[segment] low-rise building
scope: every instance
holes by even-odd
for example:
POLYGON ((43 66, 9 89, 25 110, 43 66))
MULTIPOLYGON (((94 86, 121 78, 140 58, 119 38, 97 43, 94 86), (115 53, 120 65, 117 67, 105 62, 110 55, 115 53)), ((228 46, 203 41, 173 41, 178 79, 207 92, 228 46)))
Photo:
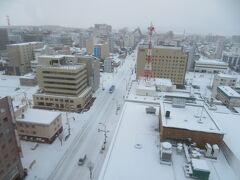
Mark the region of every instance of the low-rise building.
POLYGON ((215 74, 214 77, 212 85, 212 97, 216 97, 217 91, 217 87, 220 86, 230 86, 231 88, 235 88, 237 80, 237 77, 233 76, 234 75, 225 74, 219 73, 221 74, 215 74))
MULTIPOLYGON (((160 121, 160 136, 161 140, 169 139, 177 141, 185 142, 190 140, 196 143, 198 147, 203 148, 205 145, 207 143, 220 145, 222 143, 224 135, 222 131, 217 125, 214 120, 209 113, 204 105, 189 104, 185 104, 179 107, 179 102, 175 103, 176 102, 168 102, 164 101, 160 103, 159 117, 160 121)), ((181 102, 184 103, 186 102, 181 102)))
POLYGON ((226 72, 228 69, 228 64, 222 61, 216 60, 205 59, 201 59, 196 61, 195 62, 195 66, 194 71, 196 72, 209 73, 213 73, 226 72))
POLYGON ((155 83, 157 92, 158 91, 165 92, 174 91, 176 88, 176 86, 172 84, 171 79, 157 78, 155 78, 155 83))
POLYGON ((16 124, 18 133, 21 139, 27 140, 30 141, 46 143, 52 143, 55 139, 62 131, 63 130, 62 123, 62 118, 61 113, 57 112, 43 110, 33 109, 26 109, 28 110, 22 112, 21 115, 16 118, 16 124))
POLYGON ((29 73, 23 76, 21 76, 19 80, 20 80, 20 85, 25 86, 36 86, 37 84, 37 82, 36 75, 32 73, 29 73))
POLYGON ((216 98, 222 102, 222 103, 228 107, 231 107, 240 106, 240 94, 238 93, 230 87, 228 86, 218 86, 217 89, 217 93, 216 98))

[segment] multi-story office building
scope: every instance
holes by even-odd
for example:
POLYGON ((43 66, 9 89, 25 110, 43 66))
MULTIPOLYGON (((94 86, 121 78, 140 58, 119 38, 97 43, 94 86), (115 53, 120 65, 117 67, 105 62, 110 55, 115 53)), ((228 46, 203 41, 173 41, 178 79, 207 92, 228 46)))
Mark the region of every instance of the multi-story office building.
POLYGON ((234 75, 225 74, 219 73, 221 74, 215 74, 212 85, 212 97, 215 97, 217 93, 217 87, 220 86, 230 86, 231 88, 235 88, 237 80, 237 77, 233 76, 234 75))
POLYGON ((54 56, 39 56, 38 59, 37 73, 38 83, 40 90, 39 92, 33 95, 34 107, 56 109, 67 110, 78 111, 84 108, 87 103, 92 99, 92 88, 93 87, 89 86, 87 70, 87 65, 83 63, 75 63, 76 60, 74 56, 68 56, 58 55, 54 56))
MULTIPOLYGON (((186 69, 187 67, 187 56, 182 50, 182 48, 178 47, 159 46, 153 48, 152 53, 153 58, 152 61, 152 69, 155 77, 160 78, 164 78, 171 79, 172 83, 176 85, 180 85, 180 86, 184 85, 186 69)), ((137 78, 138 80, 143 74, 144 66, 146 62, 147 48, 145 45, 141 45, 143 46, 139 46, 138 50, 137 59, 137 64, 136 68, 137 78)))
POLYGON ((15 118, 11 101, 11 97, 6 97, 4 98, 0 98, 0 148, 1 146, 0 155, 0 178, 1 180, 5 180, 22 179, 24 175, 23 168, 22 166, 19 152, 21 152, 19 141, 17 138, 17 134, 15 128, 15 118))
POLYGON ((5 28, 0 28, 0 50, 6 50, 6 47, 9 42, 7 29, 5 28))
POLYGON ((39 42, 32 42, 28 43, 12 44, 7 46, 8 57, 9 59, 9 64, 6 70, 6 73, 12 75, 23 75, 31 71, 31 62, 34 58, 34 55, 33 50, 36 49, 41 48, 43 45, 43 43, 39 42))

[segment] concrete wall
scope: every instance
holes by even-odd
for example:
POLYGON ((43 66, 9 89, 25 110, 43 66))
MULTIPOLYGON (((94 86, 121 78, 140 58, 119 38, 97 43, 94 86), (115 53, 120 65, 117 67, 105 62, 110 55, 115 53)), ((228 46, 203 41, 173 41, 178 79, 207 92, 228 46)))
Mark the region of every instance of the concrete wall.
POLYGON ((203 148, 204 148, 205 144, 207 143, 212 144, 216 144, 220 145, 223 141, 223 136, 225 135, 221 134, 212 133, 197 131, 193 131, 185 129, 181 129, 168 127, 164 127, 163 128, 162 123, 160 119, 160 136, 161 140, 167 139, 180 140, 180 141, 183 140, 183 141, 187 139, 187 138, 191 138, 192 140, 192 142, 196 142, 198 147, 203 148))

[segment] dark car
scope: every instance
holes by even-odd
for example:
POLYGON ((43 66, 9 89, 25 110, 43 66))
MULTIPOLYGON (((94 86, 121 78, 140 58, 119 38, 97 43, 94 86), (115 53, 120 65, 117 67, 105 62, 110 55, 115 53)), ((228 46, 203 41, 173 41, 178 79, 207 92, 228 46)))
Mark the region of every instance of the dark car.
POLYGON ((85 162, 87 157, 85 153, 85 155, 83 157, 79 158, 78 163, 79 166, 82 166, 85 162))

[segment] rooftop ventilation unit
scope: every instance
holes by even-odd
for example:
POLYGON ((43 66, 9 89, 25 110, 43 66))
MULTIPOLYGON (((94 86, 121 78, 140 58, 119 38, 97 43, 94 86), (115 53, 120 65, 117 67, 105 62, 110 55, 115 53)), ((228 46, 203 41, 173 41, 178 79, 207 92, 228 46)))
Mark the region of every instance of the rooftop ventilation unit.
POLYGON ((152 107, 154 106, 150 106, 146 108, 146 113, 149 114, 155 114, 156 112, 156 108, 152 107))
POLYGON ((184 98, 173 98, 172 102, 172 106, 175 107, 184 108, 186 103, 186 99, 184 98))
POLYGON ((168 118, 170 117, 170 111, 166 111, 165 117, 168 118))
POLYGON ((160 161, 162 164, 166 164, 171 165, 172 159, 172 147, 171 143, 167 142, 163 142, 162 144, 161 142, 160 157, 160 161))

